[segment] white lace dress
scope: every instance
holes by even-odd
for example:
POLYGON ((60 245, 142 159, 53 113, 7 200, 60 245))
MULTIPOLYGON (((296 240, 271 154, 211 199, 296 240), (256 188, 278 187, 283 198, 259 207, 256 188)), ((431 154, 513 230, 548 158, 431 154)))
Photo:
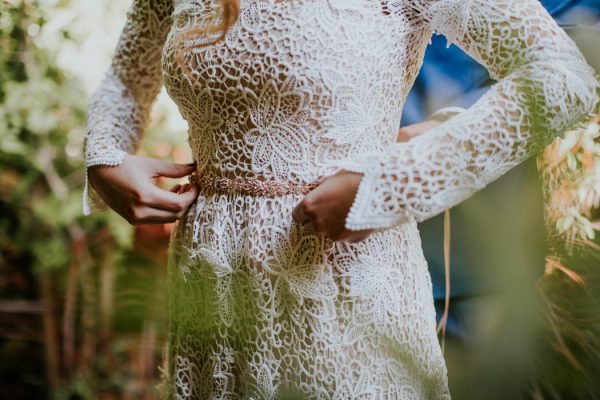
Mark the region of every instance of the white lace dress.
MULTIPOLYGON (((231 177, 252 177, 296 183, 308 182, 343 168, 364 174, 346 223, 348 229, 378 228, 376 233, 360 243, 336 242, 304 231, 290 216, 303 195, 261 196, 201 192, 198 198, 175 227, 171 238, 169 263, 170 331, 164 396, 180 399, 373 399, 449 399, 446 369, 436 335, 431 283, 416 224, 465 199, 534 153, 593 108, 598 83, 576 47, 536 0, 388 0, 241 0, 241 17, 222 42, 204 47, 195 46, 210 38, 198 36, 182 44, 174 39, 179 31, 215 22, 216 5, 210 0, 134 0, 107 77, 92 99, 85 145, 86 166, 119 164, 126 153, 134 153, 141 139, 152 103, 163 83, 189 125, 189 143, 200 170, 231 177), (484 65, 498 82, 471 108, 423 135, 403 144, 395 143, 404 101, 421 65, 423 54, 433 32, 441 33, 484 65), (183 46, 184 69, 176 63, 177 51, 183 46)), ((106 207, 86 181, 84 212, 106 207)))

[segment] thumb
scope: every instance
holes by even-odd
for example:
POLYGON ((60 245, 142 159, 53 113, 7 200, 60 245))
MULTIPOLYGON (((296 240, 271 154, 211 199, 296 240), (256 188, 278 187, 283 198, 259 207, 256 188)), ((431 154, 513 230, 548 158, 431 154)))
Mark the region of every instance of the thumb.
POLYGON ((184 177, 190 174, 195 171, 196 167, 196 163, 186 164, 181 164, 171 163, 156 159, 153 166, 155 176, 160 176, 172 178, 179 178, 184 177))

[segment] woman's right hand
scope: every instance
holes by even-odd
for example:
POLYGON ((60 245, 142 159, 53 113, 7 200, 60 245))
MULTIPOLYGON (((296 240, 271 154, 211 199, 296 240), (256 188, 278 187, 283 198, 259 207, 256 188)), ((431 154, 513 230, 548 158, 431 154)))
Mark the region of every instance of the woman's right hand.
POLYGON ((133 225, 150 224, 161 224, 173 222, 181 218, 187 208, 191 205, 198 195, 198 187, 194 184, 176 185, 170 191, 164 190, 155 185, 155 179, 159 177, 178 178, 184 177, 195 171, 195 164, 175 164, 152 158, 127 154, 120 165, 114 166, 105 166, 101 165, 89 167, 88 172, 89 183, 103 200, 116 212, 133 225))

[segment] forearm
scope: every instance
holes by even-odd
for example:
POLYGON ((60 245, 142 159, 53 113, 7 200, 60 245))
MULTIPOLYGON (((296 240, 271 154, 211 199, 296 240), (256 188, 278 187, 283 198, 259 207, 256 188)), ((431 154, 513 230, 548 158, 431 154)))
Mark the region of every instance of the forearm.
POLYGON ((88 111, 88 120, 85 141, 85 160, 86 167, 97 165, 114 165, 121 162, 125 154, 134 152, 139 144, 148 116, 148 110, 143 108, 120 79, 111 69, 100 86, 92 96, 88 111))
POLYGON ((126 22, 113 55, 111 66, 100 86, 92 95, 88 110, 88 117, 84 148, 86 175, 83 199, 83 213, 89 215, 92 209, 105 209, 106 205, 102 202, 89 184, 89 167, 103 165, 117 166, 122 162, 125 155, 134 153, 139 146, 147 123, 152 105, 162 86, 162 79, 160 62, 163 44, 171 24, 172 0, 134 0, 128 13, 126 22))
POLYGON ((356 198, 346 221, 347 229, 387 228, 412 218, 421 221, 459 203, 531 155, 593 109, 598 85, 592 71, 574 45, 549 17, 541 20, 548 25, 548 31, 542 31, 544 26, 531 25, 527 18, 540 14, 540 19, 545 17, 534 2, 505 1, 496 3, 474 2, 472 13, 477 15, 477 25, 485 18, 491 18, 489 31, 480 32, 480 25, 469 26, 468 34, 450 36, 459 39, 466 50, 488 65, 490 73, 500 80, 474 105, 466 111, 433 129, 405 143, 399 143, 383 152, 340 162, 339 167, 363 174, 356 198), (502 32, 503 37, 496 37, 497 32, 502 32), (484 40, 486 34, 490 36, 488 41, 484 40))

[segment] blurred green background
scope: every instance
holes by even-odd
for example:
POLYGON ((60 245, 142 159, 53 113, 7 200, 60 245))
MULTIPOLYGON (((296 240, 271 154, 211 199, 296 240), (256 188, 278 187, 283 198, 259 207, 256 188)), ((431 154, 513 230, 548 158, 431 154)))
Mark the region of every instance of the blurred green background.
MULTIPOLYGON (((161 361, 165 327, 165 271, 169 226, 133 227, 110 211, 83 218, 81 201, 84 176, 82 148, 88 98, 107 70, 112 52, 124 23, 129 1, 2 1, 0 8, 0 392, 0 399, 84 398, 153 398, 161 361)), ((164 92, 154 108, 152 122, 143 144, 143 152, 147 155, 177 162, 188 162, 186 127, 164 92)))
MULTIPOLYGON (((155 399, 166 329, 165 272, 169 226, 132 227, 111 211, 82 217, 81 202, 84 175, 82 150, 87 99, 102 78, 124 21, 129 0, 92 0, 64 1, 2 0, 0 10, 0 399, 155 399)), ((505 184, 488 187, 482 196, 493 196, 499 209, 489 210, 481 197, 469 200, 466 217, 479 233, 491 244, 484 249, 468 245, 470 238, 452 238, 464 241, 465 257, 479 260, 481 281, 493 281, 497 291, 476 303, 470 321, 472 336, 467 343, 448 340, 445 348, 451 391, 454 399, 599 398, 600 356, 599 281, 596 251, 578 251, 563 260, 586 279, 583 286, 555 273, 543 278, 547 246, 544 239, 542 191, 534 159, 524 167, 501 178, 505 184)), ((163 91, 154 109, 152 121, 143 143, 143 154, 176 162, 190 162, 185 124, 163 91)))

